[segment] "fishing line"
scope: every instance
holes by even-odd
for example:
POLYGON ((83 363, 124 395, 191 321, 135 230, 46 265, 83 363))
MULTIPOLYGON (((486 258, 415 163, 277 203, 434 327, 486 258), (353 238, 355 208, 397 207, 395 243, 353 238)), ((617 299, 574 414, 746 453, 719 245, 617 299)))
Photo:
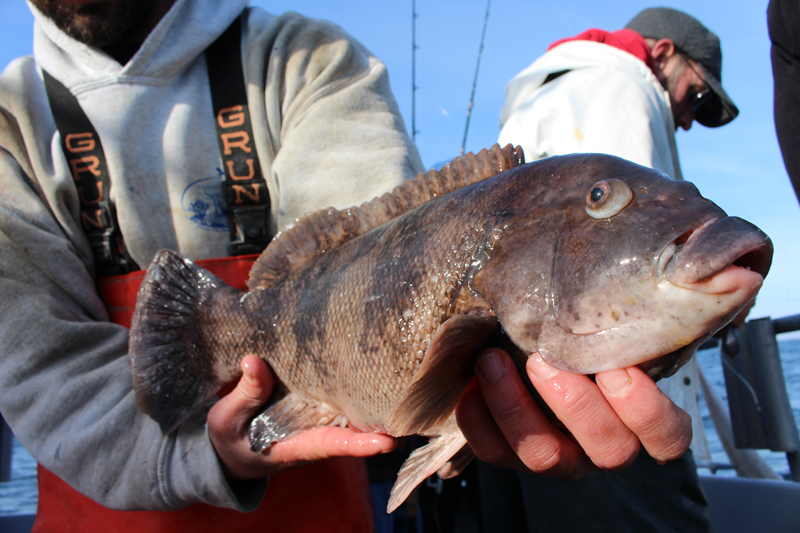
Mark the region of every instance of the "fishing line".
POLYGON ((742 383, 749 391, 753 399, 756 409, 759 413, 762 411, 757 395, 754 389, 745 377, 740 374, 730 363, 724 355, 721 359, 724 366, 734 374, 742 383))

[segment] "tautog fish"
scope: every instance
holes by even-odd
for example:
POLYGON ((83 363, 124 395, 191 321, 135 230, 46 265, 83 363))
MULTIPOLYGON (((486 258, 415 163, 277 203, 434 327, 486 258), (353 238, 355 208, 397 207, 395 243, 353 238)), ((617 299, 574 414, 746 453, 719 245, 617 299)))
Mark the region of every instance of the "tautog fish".
POLYGON ((771 263, 772 247, 769 238, 752 224, 727 215, 701 195, 692 183, 670 180, 658 172, 612 156, 593 154, 568 155, 524 164, 521 149, 495 147, 454 161, 441 171, 421 175, 380 198, 349 210, 328 209, 308 215, 274 239, 252 268, 247 293, 237 291, 172 251, 157 254, 141 287, 130 338, 133 379, 139 405, 169 432, 224 384, 239 377, 241 358, 253 352, 267 360, 283 384, 263 414, 253 421, 251 437, 255 452, 311 426, 347 423, 361 430, 430 436, 430 443, 414 452, 401 469, 388 508, 392 511, 429 474, 456 475, 474 457, 455 421, 454 409, 472 377, 474 359, 486 346, 507 346, 521 367, 529 354, 539 352, 552 366, 585 374, 640 364, 655 380, 676 371, 703 341, 729 321, 758 291, 771 263))

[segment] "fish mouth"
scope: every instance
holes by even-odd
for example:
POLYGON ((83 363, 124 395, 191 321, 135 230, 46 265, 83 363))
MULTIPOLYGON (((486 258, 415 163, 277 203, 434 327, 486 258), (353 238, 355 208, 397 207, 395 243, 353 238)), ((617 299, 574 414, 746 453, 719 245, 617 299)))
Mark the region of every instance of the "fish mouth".
MULTIPOLYGON (((755 226, 737 217, 720 217, 708 221, 700 226, 683 233, 665 248, 658 261, 658 279, 664 278, 673 284, 690 290, 716 295, 741 292, 739 298, 743 305, 757 293, 770 269, 773 253, 773 246, 768 236, 755 226)), ((686 345, 672 352, 637 365, 655 381, 673 375, 696 351, 700 345, 717 331, 712 329, 686 345)), ((730 315, 719 322, 719 328, 734 316, 730 315)))
POLYGON ((754 225, 737 217, 723 217, 711 220, 680 235, 663 250, 658 262, 658 279, 664 277, 673 284, 694 290, 711 293, 727 293, 733 290, 748 277, 755 283, 757 275, 761 282, 768 273, 772 262, 773 248, 770 238, 754 225))

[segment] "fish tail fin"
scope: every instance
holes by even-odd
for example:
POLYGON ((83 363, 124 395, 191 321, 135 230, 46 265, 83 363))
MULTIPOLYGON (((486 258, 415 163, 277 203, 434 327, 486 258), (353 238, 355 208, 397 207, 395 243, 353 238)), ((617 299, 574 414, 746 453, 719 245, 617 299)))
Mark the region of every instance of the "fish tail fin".
MULTIPOLYGON (((441 469, 468 443, 461 432, 457 428, 431 440, 428 444, 417 449, 409 456, 403 464, 391 492, 387 507, 387 513, 391 513, 404 502, 416 486, 429 476, 441 469)), ((460 469, 464 468, 467 464, 459 465, 460 469)), ((474 456, 469 455, 469 461, 474 456)))
POLYGON ((205 304, 211 294, 226 285, 218 278, 173 251, 163 250, 156 254, 139 289, 129 339, 129 353, 136 399, 140 408, 158 423, 165 434, 171 432, 198 407, 219 390, 226 380, 219 374, 218 366, 206 346, 202 324, 205 304))

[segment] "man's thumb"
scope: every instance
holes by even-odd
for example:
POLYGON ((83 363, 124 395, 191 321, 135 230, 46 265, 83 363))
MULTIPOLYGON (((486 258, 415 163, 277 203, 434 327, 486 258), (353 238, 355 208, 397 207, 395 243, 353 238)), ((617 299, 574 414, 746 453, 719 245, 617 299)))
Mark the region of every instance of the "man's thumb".
POLYGON ((254 355, 248 355, 242 360, 241 365, 243 373, 242 377, 232 393, 240 403, 241 408, 248 411, 260 409, 267 401, 271 395, 274 383, 274 379, 270 370, 265 362, 260 358, 254 355))
POLYGON ((275 380, 271 371, 265 361, 254 355, 248 355, 241 361, 242 377, 233 389, 222 397, 209 414, 209 422, 222 423, 224 427, 231 428, 247 427, 250 421, 263 407, 271 395, 275 380))

